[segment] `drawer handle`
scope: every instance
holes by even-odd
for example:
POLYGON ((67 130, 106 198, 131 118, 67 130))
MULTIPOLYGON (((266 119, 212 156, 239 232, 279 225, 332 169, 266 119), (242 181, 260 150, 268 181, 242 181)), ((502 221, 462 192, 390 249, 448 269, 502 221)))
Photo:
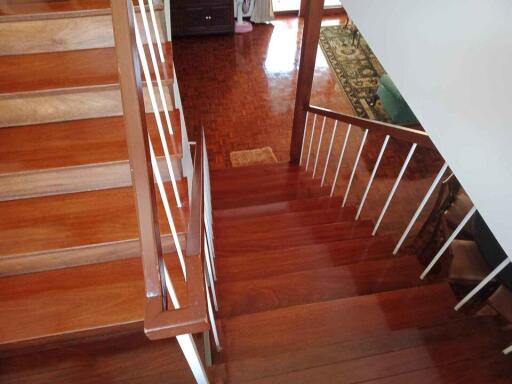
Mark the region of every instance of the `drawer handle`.
POLYGON ((211 20, 211 16, 205 16, 206 21, 207 20, 211 20))

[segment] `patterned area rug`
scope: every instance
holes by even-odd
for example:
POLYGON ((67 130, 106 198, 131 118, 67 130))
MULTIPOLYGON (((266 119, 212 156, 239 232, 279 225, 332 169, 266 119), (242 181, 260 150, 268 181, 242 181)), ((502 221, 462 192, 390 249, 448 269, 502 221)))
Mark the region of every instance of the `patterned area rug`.
MULTIPOLYGON (((377 90, 380 77, 386 72, 362 36, 358 45, 352 45, 352 32, 341 25, 321 27, 320 36, 320 46, 329 64, 333 70, 341 87, 350 101, 357 116, 385 122, 392 122, 379 99, 372 107, 371 102, 377 90)), ((396 156, 384 156, 378 175, 390 178, 395 178, 410 148, 410 144, 399 140, 391 140, 387 149, 396 156)), ((429 177, 442 163, 441 158, 428 149, 418 147, 409 166, 415 178, 429 177)), ((369 170, 372 169, 383 139, 381 135, 368 135, 366 149, 362 155, 369 170), (371 152, 368 148, 372 148, 371 152)))
POLYGON ((371 104, 373 98, 376 93, 379 83, 379 79, 385 72, 382 66, 362 36, 361 36, 359 44, 352 44, 352 32, 341 25, 321 27, 320 36, 320 46, 327 60, 334 72, 342 88, 345 92, 353 107, 357 116, 386 122, 390 121, 389 116, 383 108, 380 99, 373 107, 371 104))
POLYGON ((261 148, 250 150, 234 151, 230 153, 230 160, 233 167, 239 167, 262 164, 269 164, 278 163, 277 159, 275 155, 270 147, 261 148))

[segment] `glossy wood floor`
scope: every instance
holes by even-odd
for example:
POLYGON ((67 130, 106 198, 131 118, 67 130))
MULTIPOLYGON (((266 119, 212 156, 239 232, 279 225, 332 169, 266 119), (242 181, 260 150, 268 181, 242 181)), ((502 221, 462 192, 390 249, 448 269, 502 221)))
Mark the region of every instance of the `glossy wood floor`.
POLYGON ((326 199, 321 189, 308 195, 289 195, 285 192, 314 186, 319 182, 307 177, 303 168, 282 164, 213 171, 212 181, 219 304, 218 322, 223 350, 215 356, 212 376, 227 383, 382 383, 407 384, 419 382, 433 384, 475 383, 509 383, 512 360, 501 353, 511 335, 500 328, 494 317, 470 317, 452 310, 456 302, 448 283, 420 281, 419 276, 422 269, 414 254, 392 255, 394 241, 386 235, 371 236, 372 222, 354 219, 354 206, 339 209, 340 199, 326 199), (268 188, 274 193, 267 203, 259 202, 259 196, 268 196, 268 188), (226 205, 226 199, 236 197, 236 206, 226 205))

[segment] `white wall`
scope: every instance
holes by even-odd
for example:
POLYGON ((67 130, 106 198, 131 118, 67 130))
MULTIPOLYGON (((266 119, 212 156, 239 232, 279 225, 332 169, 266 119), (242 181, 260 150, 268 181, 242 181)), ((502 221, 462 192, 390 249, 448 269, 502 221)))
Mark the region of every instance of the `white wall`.
POLYGON ((400 90, 442 154, 446 159, 508 255, 512 258, 512 56, 512 0, 343 0, 344 6, 400 90))

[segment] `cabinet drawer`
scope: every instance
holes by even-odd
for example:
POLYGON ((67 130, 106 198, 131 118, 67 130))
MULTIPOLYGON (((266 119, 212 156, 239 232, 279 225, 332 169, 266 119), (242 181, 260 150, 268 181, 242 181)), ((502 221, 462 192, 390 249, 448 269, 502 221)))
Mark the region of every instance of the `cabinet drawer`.
POLYGON ((214 27, 223 26, 229 26, 233 22, 231 14, 231 7, 223 6, 211 6, 209 10, 209 14, 210 20, 209 18, 210 25, 214 27))
POLYGON ((212 1, 205 4, 202 0, 195 2, 181 0, 172 3, 171 18, 172 36, 202 34, 215 33, 232 32, 234 28, 234 11, 232 1, 212 1))

